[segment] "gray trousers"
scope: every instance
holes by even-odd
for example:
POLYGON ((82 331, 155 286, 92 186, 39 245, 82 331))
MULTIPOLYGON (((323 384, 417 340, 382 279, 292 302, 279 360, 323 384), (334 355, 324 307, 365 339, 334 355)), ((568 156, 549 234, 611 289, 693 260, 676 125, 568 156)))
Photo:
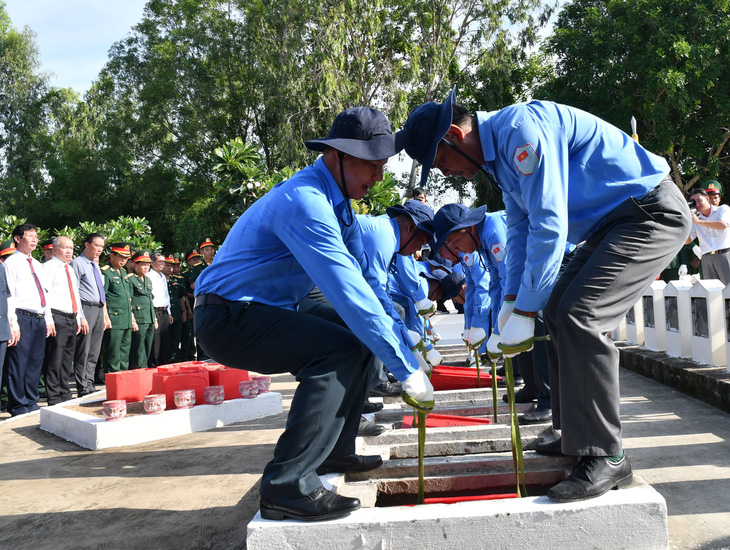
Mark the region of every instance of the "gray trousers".
POLYGON ((277 442, 273 460, 265 467, 259 494, 272 500, 304 496, 323 485, 314 470, 328 457, 338 458, 355 452, 355 441, 366 390, 368 376, 372 369, 374 356, 344 324, 331 306, 304 298, 297 312, 261 304, 236 302, 225 305, 206 305, 195 309, 194 318, 196 337, 209 357, 229 367, 249 370, 264 374, 292 372, 299 383, 292 400, 285 430, 277 442))
POLYGON ((85 335, 79 333, 76 340, 74 360, 74 370, 77 392, 88 393, 94 391, 95 375, 99 361, 104 331, 104 319, 102 307, 82 305, 82 309, 89 326, 89 333, 85 335))
POLYGON ((714 254, 703 254, 701 261, 702 261, 702 270, 703 278, 708 279, 718 279, 725 285, 730 284, 730 252, 724 252, 726 253, 714 254))
POLYGON ((621 436, 619 378, 619 353, 611 340, 603 335, 615 327, 677 253, 688 237, 691 222, 687 204, 674 183, 668 177, 642 199, 628 199, 611 212, 576 254, 556 283, 544 312, 545 324, 552 339, 548 346, 548 356, 554 427, 562 429, 562 452, 576 456, 607 456, 619 454, 622 449, 621 436))

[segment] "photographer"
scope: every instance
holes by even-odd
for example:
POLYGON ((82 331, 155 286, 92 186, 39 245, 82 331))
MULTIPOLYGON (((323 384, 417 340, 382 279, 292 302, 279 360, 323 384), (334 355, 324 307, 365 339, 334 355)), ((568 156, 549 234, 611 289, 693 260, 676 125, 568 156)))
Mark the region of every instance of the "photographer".
POLYGON ((690 193, 691 218, 693 223, 686 245, 697 237, 702 255, 703 277, 709 279, 718 279, 726 286, 730 281, 730 233, 728 229, 730 225, 730 209, 727 205, 715 206, 711 205, 706 190, 699 188, 695 188, 690 193))

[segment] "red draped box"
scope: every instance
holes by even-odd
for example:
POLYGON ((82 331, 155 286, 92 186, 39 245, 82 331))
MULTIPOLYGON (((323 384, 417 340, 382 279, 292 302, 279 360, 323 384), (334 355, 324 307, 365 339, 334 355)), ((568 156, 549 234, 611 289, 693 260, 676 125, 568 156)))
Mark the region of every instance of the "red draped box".
POLYGON ((248 380, 250 379, 249 372, 244 370, 234 369, 219 366, 219 369, 209 371, 211 385, 220 385, 224 386, 225 400, 236 399, 241 397, 239 390, 239 382, 248 380))
MULTIPOLYGON (((452 367, 439 365, 433 369, 431 377, 431 382, 435 390, 440 391, 447 390, 479 388, 476 369, 467 367, 452 367)), ((480 379, 482 388, 491 387, 492 383, 491 375, 484 369, 480 369, 480 379)), ((497 381, 503 379, 498 376, 497 381)))
POLYGON ((156 367, 149 369, 138 369, 109 373, 105 374, 105 381, 107 396, 107 400, 124 400, 128 402, 137 402, 142 401, 145 396, 152 393, 153 383, 153 375, 157 373, 156 367))
MULTIPOLYGON (((490 419, 464 416, 435 414, 431 413, 426 418, 426 428, 447 427, 468 426, 490 424, 490 419)), ((413 428, 413 415, 405 416, 401 425, 401 429, 408 429, 413 428)))
POLYGON ((204 392, 204 388, 210 385, 209 372, 204 369, 198 369, 197 371, 174 374, 155 374, 152 378, 152 394, 164 393, 166 396, 168 410, 176 408, 174 401, 174 393, 176 390, 195 389, 196 405, 205 404, 204 392))

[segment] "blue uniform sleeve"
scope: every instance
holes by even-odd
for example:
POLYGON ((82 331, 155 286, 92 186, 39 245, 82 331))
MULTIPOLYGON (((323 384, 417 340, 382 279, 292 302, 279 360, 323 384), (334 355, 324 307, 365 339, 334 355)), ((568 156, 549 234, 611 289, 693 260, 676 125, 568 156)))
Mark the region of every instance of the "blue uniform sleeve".
POLYGON ((508 252, 507 294, 517 294, 516 308, 526 311, 539 311, 545 306, 557 277, 567 238, 568 220, 568 147, 566 135, 554 124, 523 119, 505 136, 499 147, 498 155, 503 166, 508 166, 513 173, 514 186, 506 191, 503 196, 506 207, 508 230, 507 248, 508 252))
POLYGON ((474 327, 482 327, 488 324, 492 300, 490 294, 491 278, 491 273, 485 267, 485 260, 481 258, 478 252, 473 253, 474 261, 473 265, 469 266, 464 270, 467 275, 467 305, 470 307, 465 307, 465 328, 474 327))
POLYGON ((276 233, 323 293, 346 324, 353 332, 386 366, 400 380, 404 380, 418 368, 415 356, 401 336, 400 329, 393 319, 389 317, 371 287, 364 278, 359 264, 345 245, 339 224, 331 206, 324 197, 301 188, 293 191, 297 194, 281 202, 281 209, 274 225, 276 233))
POLYGON ((396 273, 393 275, 402 291, 415 303, 426 298, 428 294, 428 286, 425 282, 424 278, 420 276, 416 260, 411 256, 396 255, 396 273))

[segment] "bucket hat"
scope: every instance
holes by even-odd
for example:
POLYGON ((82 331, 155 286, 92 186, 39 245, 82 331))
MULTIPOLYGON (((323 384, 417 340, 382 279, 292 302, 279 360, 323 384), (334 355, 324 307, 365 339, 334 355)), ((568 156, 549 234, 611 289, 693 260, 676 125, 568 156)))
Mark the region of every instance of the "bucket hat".
POLYGON ((436 244, 433 250, 437 253, 443 247, 448 235, 454 231, 475 225, 484 219, 486 211, 486 206, 482 206, 472 210, 461 204, 457 203, 452 203, 444 206, 437 212, 434 218, 434 225, 436 240, 436 244))
POLYGON ((433 224, 434 214, 431 208, 417 200, 410 199, 404 204, 391 206, 386 209, 386 214, 391 218, 401 215, 407 215, 419 229, 428 233, 432 239, 435 237, 433 224))
POLYGON ((452 107, 456 100, 456 87, 455 85, 443 103, 429 102, 423 104, 416 108, 409 116, 403 128, 399 133, 403 135, 398 139, 403 141, 406 153, 412 158, 418 161, 422 166, 420 185, 425 186, 430 171, 434 161, 438 145, 447 133, 452 123, 452 107))
POLYGON ((453 298, 458 295, 465 280, 464 274, 453 272, 449 273, 439 270, 428 273, 420 273, 422 277, 440 282, 443 290, 442 299, 447 300, 453 298))
POLYGON ((346 110, 337 115, 326 138, 311 140, 305 143, 306 147, 315 151, 324 151, 327 146, 360 159, 367 160, 380 160, 390 158, 399 152, 403 148, 396 134, 392 133, 391 126, 385 115, 376 109, 365 107, 354 107, 346 110))

